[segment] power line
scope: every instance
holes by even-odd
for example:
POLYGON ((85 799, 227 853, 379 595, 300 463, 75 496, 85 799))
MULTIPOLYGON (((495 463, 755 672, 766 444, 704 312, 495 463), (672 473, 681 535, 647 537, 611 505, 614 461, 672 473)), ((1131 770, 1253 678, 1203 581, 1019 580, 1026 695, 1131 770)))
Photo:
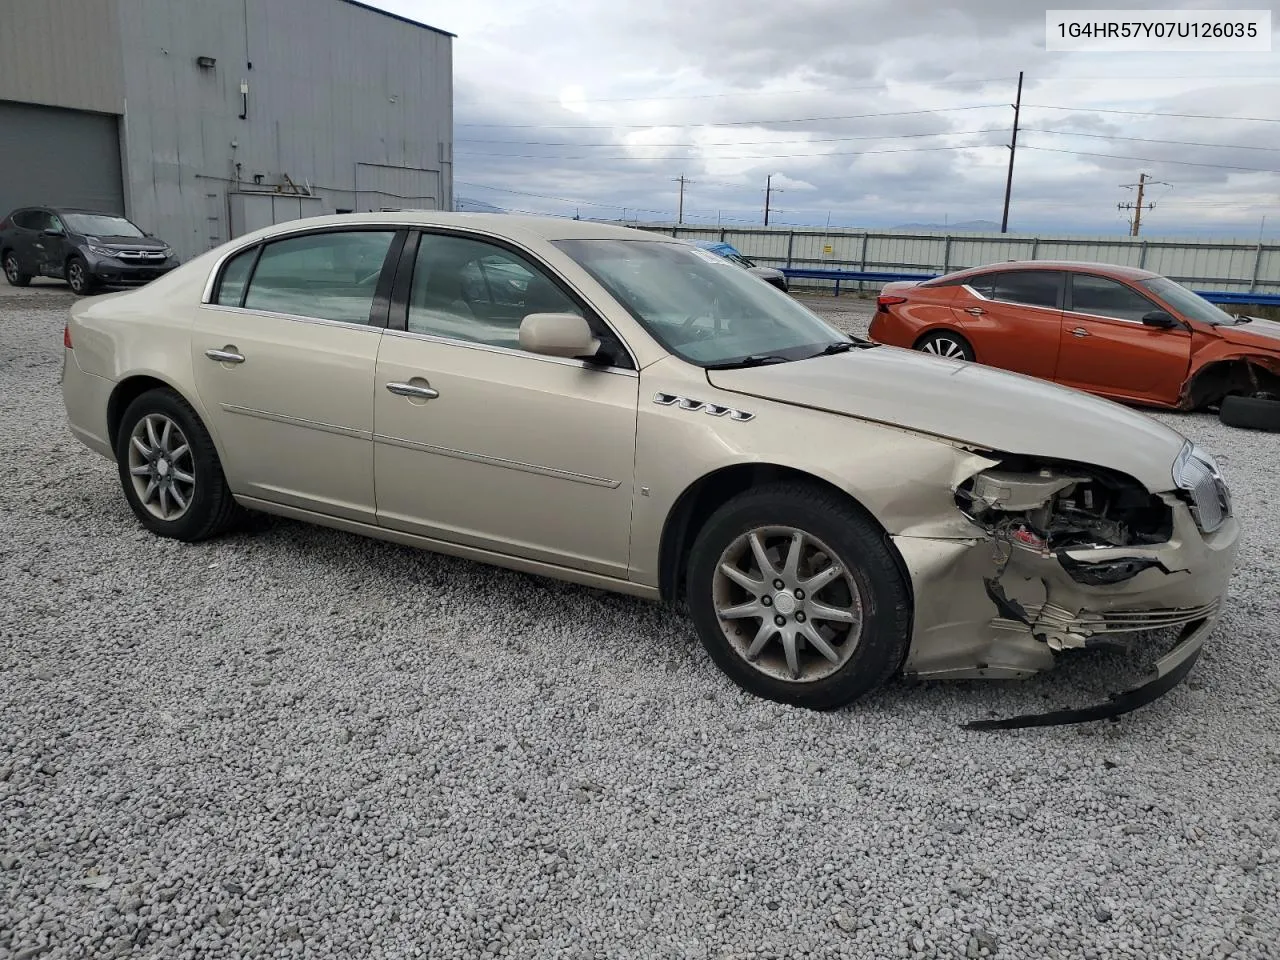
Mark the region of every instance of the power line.
POLYGON ((629 205, 566 198, 517 190, 455 179, 454 184, 492 190, 499 192, 528 197, 551 200, 569 204, 594 206, 609 209, 633 210, 640 212, 668 215, 671 211, 636 207, 629 205))
MULTIPOLYGON (((837 151, 822 153, 760 154, 721 156, 710 156, 702 159, 710 161, 734 160, 801 159, 807 158, 850 157, 877 154, 930 152, 958 150, 982 149, 1002 145, 998 144, 972 144, 859 151, 837 151)), ((463 158, 542 160, 609 162, 643 162, 682 161, 691 159, 684 156, 612 156, 606 157, 582 155, 516 154, 491 153, 471 154, 457 153, 456 157, 463 158)))
POLYGON ((1117 159, 1147 163, 1168 164, 1224 169, 1249 172, 1280 174, 1280 170, 1246 167, 1232 165, 1165 159, 1158 159, 1121 155, 1075 151, 1057 148, 1041 147, 1026 145, 1024 149, 1089 157, 1117 159))
MULTIPOLYGON (((822 95, 824 91, 810 87, 779 91, 757 90, 701 94, 570 99, 574 103, 611 103, 723 99, 739 97, 762 97, 805 94, 822 95)), ((887 79, 879 83, 848 87, 841 87, 841 91, 882 90, 891 85, 910 86, 952 86, 979 85, 1008 81, 1008 77, 995 78, 937 81, 887 79)), ((559 104, 564 102, 564 97, 504 100, 505 103, 517 103, 534 104, 538 103, 559 104)))
POLYGON ((1110 134, 1101 134, 1067 131, 1046 130, 1039 128, 1031 128, 1023 127, 1024 132, 1030 132, 1064 136, 1073 136, 1097 139, 1116 140, 1188 146, 1197 146, 1236 150, 1251 150, 1275 152, 1280 152, 1280 147, 1271 147, 1178 140, 1135 137, 1110 134))
POLYGON ((885 112, 851 115, 723 121, 713 120, 678 123, 608 124, 522 124, 486 123, 454 124, 458 127, 474 127, 520 129, 630 129, 685 128, 697 126, 745 126, 771 124, 816 122, 947 113, 997 108, 1005 104, 978 104, 965 106, 885 112))
MULTIPOLYGON (((709 146, 741 146, 754 145, 771 146, 775 145, 843 142, 869 140, 886 140, 919 138, 939 136, 960 136, 1005 131, 1003 127, 990 127, 975 130, 941 131, 894 134, 869 134, 856 136, 774 140, 711 141, 701 142, 655 143, 636 144, 636 146, 659 148, 697 148, 709 146)), ((621 147, 627 145, 616 141, 596 143, 578 143, 571 141, 526 141, 503 139, 486 139, 458 138, 454 143, 505 144, 527 146, 566 146, 579 148, 600 147, 621 147)))
POLYGON ((1200 115, 1146 111, 1135 111, 1115 109, 1070 107, 1039 104, 1026 104, 1027 107, 1079 113, 1097 113, 1152 117, 1163 117, 1210 120, 1227 120, 1245 122, 1259 122, 1280 123, 1280 118, 1239 117, 1214 115, 1200 115))

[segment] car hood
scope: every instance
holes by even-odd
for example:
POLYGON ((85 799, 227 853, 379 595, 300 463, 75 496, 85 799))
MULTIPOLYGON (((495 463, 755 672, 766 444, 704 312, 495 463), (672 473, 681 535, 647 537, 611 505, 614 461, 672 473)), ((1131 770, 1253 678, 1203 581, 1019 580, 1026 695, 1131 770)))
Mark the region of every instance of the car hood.
POLYGON ((167 244, 157 238, 141 238, 118 236, 91 236, 85 238, 94 244, 112 248, 139 250, 163 250, 167 244))
POLYGON ((901 348, 879 346, 799 361, 741 369, 706 371, 711 384, 724 390, 888 424, 957 441, 986 450, 1046 457, 1102 466, 1128 474, 1155 493, 1173 489, 1172 464, 1186 441, 1180 433, 1135 410, 1054 384, 976 364, 948 360, 901 348))
POLYGON ((1218 335, 1229 342, 1240 345, 1257 347, 1267 351, 1280 351, 1280 323, 1262 318, 1254 318, 1247 323, 1232 325, 1221 325, 1214 328, 1218 335))

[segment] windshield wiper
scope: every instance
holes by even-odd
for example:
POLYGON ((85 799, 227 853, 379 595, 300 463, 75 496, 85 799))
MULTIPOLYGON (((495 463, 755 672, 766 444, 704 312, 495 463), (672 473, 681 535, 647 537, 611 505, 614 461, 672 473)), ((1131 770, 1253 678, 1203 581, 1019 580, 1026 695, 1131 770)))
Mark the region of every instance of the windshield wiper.
POLYGON ((777 363, 789 362, 788 358, 776 355, 752 355, 734 360, 704 365, 704 369, 713 370, 745 368, 777 363))
POLYGON ((831 355, 846 352, 852 349, 859 344, 852 340, 847 340, 843 341, 836 341, 826 345, 821 351, 819 355, 831 355))

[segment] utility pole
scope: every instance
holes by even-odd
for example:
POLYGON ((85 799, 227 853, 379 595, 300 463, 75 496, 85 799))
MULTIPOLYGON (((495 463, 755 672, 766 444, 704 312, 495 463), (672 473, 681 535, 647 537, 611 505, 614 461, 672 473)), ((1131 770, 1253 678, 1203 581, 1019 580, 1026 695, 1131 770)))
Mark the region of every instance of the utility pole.
POLYGON ((1006 233, 1008 220, 1017 137, 1019 127, 1021 94, 1023 83, 1023 71, 1019 71, 1016 97, 1014 105, 1014 117, 1011 142, 1009 146, 1010 151, 1001 227, 1001 233, 1006 233))
POLYGON ((694 182, 686 179, 683 174, 679 177, 672 180, 679 183, 679 192, 678 211, 677 224, 683 224, 683 207, 684 191, 685 185, 694 182))
MULTIPOLYGON (((1138 183, 1121 185, 1125 189, 1137 188, 1136 202, 1132 203, 1119 203, 1116 208, 1121 210, 1132 209, 1134 213, 1131 223, 1130 236, 1138 236, 1140 232, 1141 214, 1144 208, 1143 199, 1146 186, 1150 184, 1161 184, 1167 186, 1173 186, 1168 183, 1151 179, 1148 174, 1142 172, 1138 183)), ((1145 204, 1145 209, 1154 209, 1154 202, 1145 204)))
POLYGON ((781 189, 773 188, 771 186, 772 175, 767 175, 766 186, 764 213, 764 225, 768 227, 771 204, 771 197, 772 193, 783 192, 781 189))

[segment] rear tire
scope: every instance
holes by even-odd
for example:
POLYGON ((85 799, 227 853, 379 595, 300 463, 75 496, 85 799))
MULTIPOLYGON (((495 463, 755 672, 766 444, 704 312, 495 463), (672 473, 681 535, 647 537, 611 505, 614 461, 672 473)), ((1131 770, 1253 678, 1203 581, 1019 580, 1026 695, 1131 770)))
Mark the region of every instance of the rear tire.
POLYGON ((927 334, 916 342, 913 349, 950 359, 974 362, 976 355, 971 345, 963 336, 948 330, 939 330, 927 334))
POLYGON ((28 286, 32 278, 31 274, 26 274, 21 271, 19 262, 16 255, 13 251, 7 251, 3 258, 3 269, 7 282, 13 287, 24 287, 28 286))
POLYGON ((688 563, 687 594, 689 609, 703 645, 719 667, 744 690, 759 697, 804 708, 826 710, 842 707, 883 684, 901 667, 910 641, 911 603, 909 591, 882 531, 854 503, 834 492, 795 482, 771 484, 747 491, 720 507, 697 533, 688 563))
POLYGON ((142 525, 157 535, 192 543, 213 537, 229 529, 244 513, 231 495, 212 439, 192 407, 175 392, 164 387, 144 392, 127 406, 114 444, 121 485, 131 508, 142 525))
POLYGON ((83 258, 78 255, 74 255, 68 259, 65 269, 66 280, 73 293, 83 297, 92 293, 96 285, 87 265, 83 258))
POLYGON ((1249 397, 1234 395, 1223 398, 1219 411, 1220 421, 1226 425, 1239 428, 1272 432, 1280 432, 1280 401, 1263 397, 1249 397))

